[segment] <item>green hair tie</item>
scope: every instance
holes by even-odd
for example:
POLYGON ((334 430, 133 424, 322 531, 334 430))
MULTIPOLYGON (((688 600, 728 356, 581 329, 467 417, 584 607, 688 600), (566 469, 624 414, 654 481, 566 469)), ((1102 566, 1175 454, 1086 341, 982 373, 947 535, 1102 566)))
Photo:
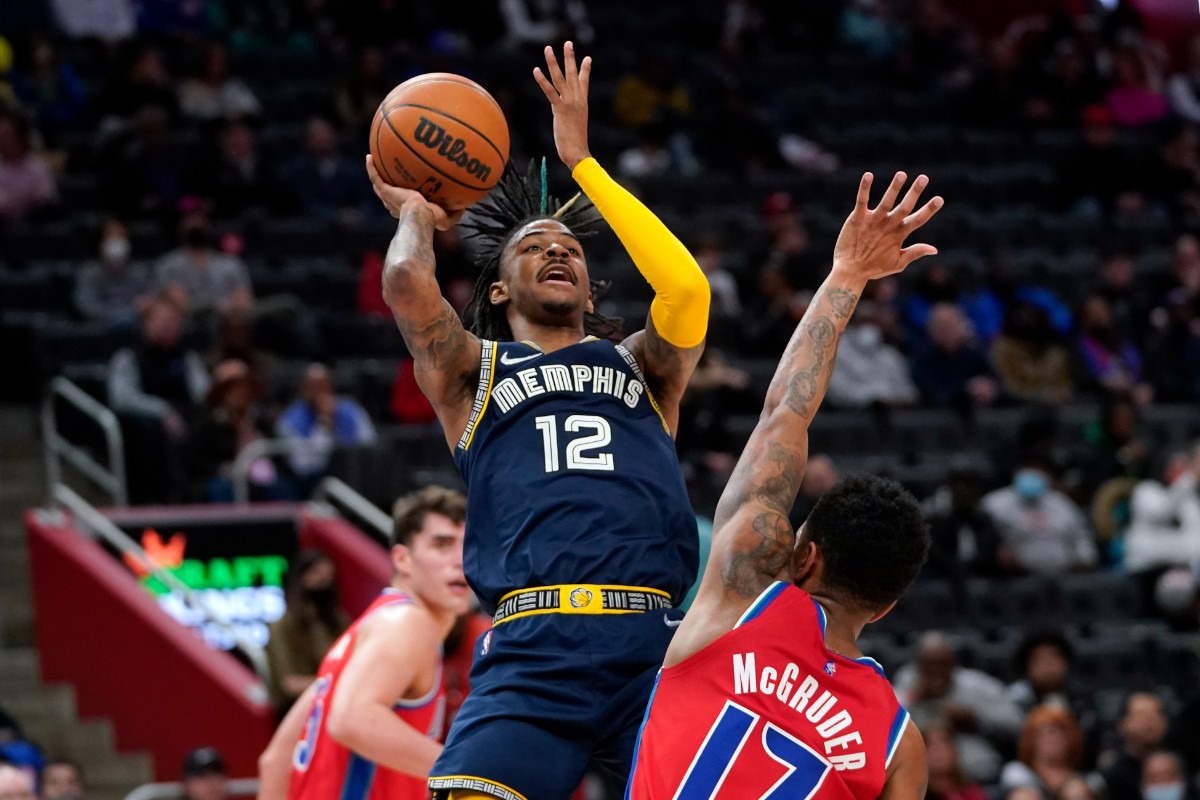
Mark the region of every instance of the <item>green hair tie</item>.
POLYGON ((548 213, 548 190, 547 175, 546 158, 542 156, 540 168, 540 201, 539 206, 540 210, 539 214, 544 214, 548 213))

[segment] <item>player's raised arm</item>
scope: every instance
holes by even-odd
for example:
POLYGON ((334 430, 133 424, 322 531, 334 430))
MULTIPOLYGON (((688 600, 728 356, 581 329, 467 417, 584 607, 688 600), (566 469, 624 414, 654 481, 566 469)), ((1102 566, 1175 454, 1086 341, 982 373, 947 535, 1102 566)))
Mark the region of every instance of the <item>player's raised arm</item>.
POLYGON ((481 346, 478 338, 466 331, 453 307, 443 298, 436 278, 433 238, 435 229, 447 229, 456 223, 462 212, 450 215, 415 191, 398 188, 385 183, 368 155, 367 168, 375 193, 399 223, 386 255, 383 276, 383 294, 413 359, 416 380, 434 407, 451 449, 456 445, 466 425, 472 405, 481 357, 481 346))
POLYGON ((787 570, 796 540, 788 517, 807 463, 809 426, 824 397, 833 371, 838 341, 868 281, 899 272, 916 259, 937 252, 930 244, 902 245, 905 239, 929 220, 943 204, 937 196, 916 211, 916 204, 928 180, 920 175, 897 205, 896 201, 907 179, 904 173, 897 173, 875 209, 868 208, 872 176, 867 172, 860 183, 856 205, 844 224, 835 248, 832 269, 814 297, 790 341, 770 385, 761 416, 722 495, 715 515, 711 555, 691 615, 713 620, 714 625, 729 616, 734 622, 765 588, 787 570))
POLYGON ((673 434, 677 426, 679 401, 702 352, 709 317, 710 289, 706 277, 686 248, 647 207, 610 177, 589 152, 587 130, 588 107, 587 96, 592 60, 588 56, 577 66, 572 42, 565 43, 562 69, 551 47, 546 47, 547 73, 535 68, 534 76, 553 108, 555 145, 563 163, 618 236, 636 266, 656 292, 644 330, 627 338, 623 344, 635 355, 673 434))

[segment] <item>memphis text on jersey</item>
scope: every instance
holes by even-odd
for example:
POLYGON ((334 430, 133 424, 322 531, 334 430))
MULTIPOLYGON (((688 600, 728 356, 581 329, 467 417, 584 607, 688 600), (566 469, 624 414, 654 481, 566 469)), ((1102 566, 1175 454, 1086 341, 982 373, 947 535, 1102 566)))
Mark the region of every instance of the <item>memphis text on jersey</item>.
POLYGON ((549 364, 538 367, 526 368, 500 381, 493 387, 492 396, 502 414, 506 414, 528 399, 548 392, 590 392, 594 394, 609 395, 622 401, 631 409, 636 407, 645 390, 644 385, 638 380, 629 378, 625 373, 615 368, 603 366, 549 364))
POLYGON ((862 738, 849 711, 838 706, 844 705, 835 695, 821 687, 816 677, 810 674, 801 677, 801 669, 797 664, 790 662, 780 670, 773 666, 757 666, 755 652, 733 654, 733 695, 757 694, 774 697, 790 711, 799 714, 815 725, 815 732, 822 738, 826 758, 838 770, 858 770, 866 766, 867 758, 865 752, 850 750, 853 746, 862 744, 862 738))

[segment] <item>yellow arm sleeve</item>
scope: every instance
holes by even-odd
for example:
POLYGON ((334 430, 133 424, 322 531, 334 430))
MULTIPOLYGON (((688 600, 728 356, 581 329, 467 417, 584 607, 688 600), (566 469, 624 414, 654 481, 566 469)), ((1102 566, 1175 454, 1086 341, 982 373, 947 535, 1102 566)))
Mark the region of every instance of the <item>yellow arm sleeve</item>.
POLYGON ((705 339, 710 305, 710 289, 707 279, 694 258, 683 245, 650 210, 608 175, 594 158, 589 157, 576 166, 572 175, 612 228, 630 255, 635 265, 656 293, 649 313, 659 336, 673 346, 683 349, 698 346, 705 339))

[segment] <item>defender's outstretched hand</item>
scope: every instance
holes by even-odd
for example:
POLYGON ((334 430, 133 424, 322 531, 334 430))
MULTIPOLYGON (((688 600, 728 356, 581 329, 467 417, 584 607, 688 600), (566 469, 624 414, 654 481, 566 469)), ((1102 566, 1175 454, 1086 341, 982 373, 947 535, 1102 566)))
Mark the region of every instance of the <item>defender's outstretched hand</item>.
POLYGON ((907 179, 905 172, 897 172, 887 188, 878 206, 869 209, 870 191, 874 175, 865 173, 859 187, 855 209, 846 220, 835 245, 833 269, 860 279, 864 282, 900 272, 915 260, 939 252, 932 245, 921 243, 904 247, 904 239, 929 221, 944 205, 943 199, 937 195, 914 212, 921 194, 928 184, 927 176, 919 175, 898 205, 896 200, 907 179))
POLYGON ((563 66, 561 70, 553 48, 549 45, 545 49, 548 76, 539 68, 534 68, 533 73, 535 79, 550 103, 553 111, 553 129, 555 142, 559 157, 568 168, 573 170, 577 164, 590 156, 587 137, 588 103, 587 97, 591 66, 591 57, 585 57, 577 68, 573 43, 569 41, 564 44, 563 66))
POLYGON ((400 219, 406 207, 417 208, 425 206, 433 216, 434 227, 440 230, 450 230, 461 218, 465 210, 460 210, 449 213, 436 204, 429 202, 423 195, 413 190, 397 187, 385 182, 375 166, 371 155, 366 155, 366 169, 375 193, 393 217, 400 219))

